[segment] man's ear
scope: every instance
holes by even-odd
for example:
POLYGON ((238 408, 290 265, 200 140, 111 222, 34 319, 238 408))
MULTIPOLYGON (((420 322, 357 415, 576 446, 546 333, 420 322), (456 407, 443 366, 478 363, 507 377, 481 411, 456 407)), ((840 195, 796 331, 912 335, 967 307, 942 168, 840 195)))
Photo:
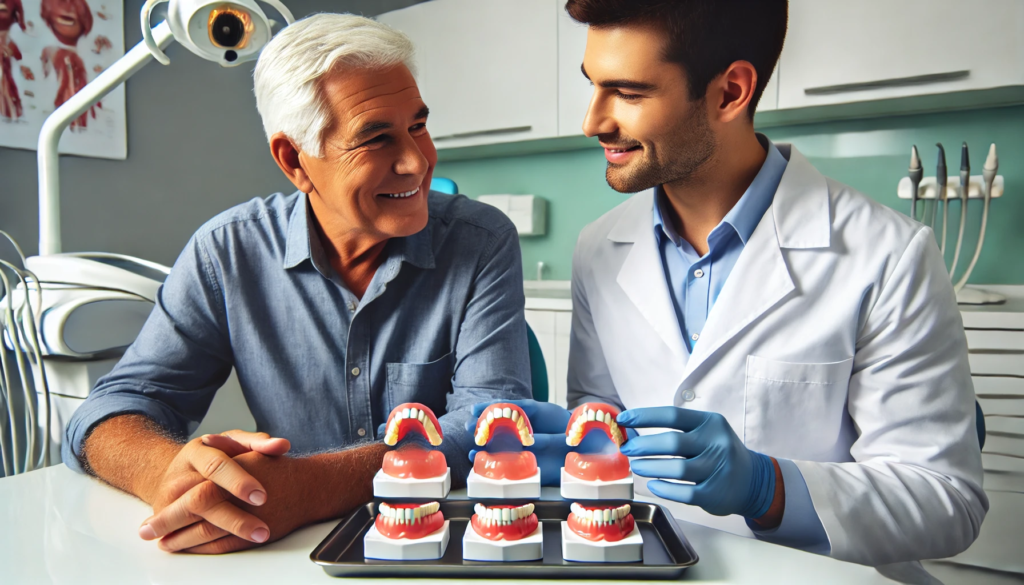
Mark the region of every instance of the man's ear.
POLYGON ((709 108, 720 122, 728 123, 741 117, 747 117, 747 111, 758 81, 757 72, 753 65, 747 61, 736 61, 729 66, 727 70, 718 76, 709 84, 707 95, 709 108))
POLYGON ((306 171, 301 165, 298 148, 294 144, 283 132, 277 132, 270 138, 269 145, 272 156, 279 167, 298 190, 308 194, 313 191, 313 184, 306 171))

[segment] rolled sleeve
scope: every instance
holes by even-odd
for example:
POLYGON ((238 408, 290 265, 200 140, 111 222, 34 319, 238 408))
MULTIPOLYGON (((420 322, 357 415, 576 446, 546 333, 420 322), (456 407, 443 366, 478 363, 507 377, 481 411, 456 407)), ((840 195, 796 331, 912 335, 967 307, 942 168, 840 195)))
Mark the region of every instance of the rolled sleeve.
POLYGON ((156 305, 135 342, 131 345, 113 371, 99 380, 89 396, 72 416, 65 431, 62 456, 68 466, 79 472, 87 471, 82 464, 84 443, 92 428, 107 419, 128 414, 140 414, 148 417, 172 434, 186 436, 196 428, 208 410, 216 391, 229 376, 232 365, 230 345, 226 333, 226 319, 221 296, 200 241, 194 237, 185 248, 158 294, 156 305))
POLYGON ((782 522, 777 528, 762 531, 754 522, 746 522, 757 539, 817 554, 829 555, 831 549, 827 535, 815 509, 805 481, 799 469, 792 461, 785 459, 777 459, 782 474, 785 487, 785 509, 782 522))

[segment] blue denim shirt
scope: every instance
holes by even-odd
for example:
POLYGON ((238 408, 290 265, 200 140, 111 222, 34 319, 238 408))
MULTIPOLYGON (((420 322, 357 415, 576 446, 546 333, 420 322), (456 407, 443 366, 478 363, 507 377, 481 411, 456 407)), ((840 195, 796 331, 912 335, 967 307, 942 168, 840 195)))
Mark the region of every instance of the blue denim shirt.
MULTIPOLYGON (((666 280, 686 347, 691 351, 699 338, 711 310, 746 243, 771 205, 788 163, 779 150, 765 137, 759 134, 758 139, 767 151, 766 161, 740 199, 708 236, 708 252, 702 256, 678 234, 666 217, 666 197, 661 187, 657 187, 654 210, 654 226, 666 280)), ((762 531, 756 524, 747 523, 758 538, 772 542, 820 554, 830 553, 828 538, 813 506, 806 484, 798 468, 792 461, 778 459, 786 492, 785 513, 780 527, 762 531)))
POLYGON ((83 441, 92 427, 111 416, 142 413, 181 437, 192 433, 204 417, 215 394, 234 367, 258 430, 290 440, 295 454, 337 449, 371 441, 393 407, 404 402, 422 402, 439 416, 444 436, 443 449, 455 481, 463 481, 469 472, 468 453, 473 437, 463 429, 474 402, 531 397, 520 248, 514 225, 496 209, 460 196, 429 194, 429 222, 421 233, 388 241, 386 255, 361 300, 348 291, 323 252, 305 193, 256 198, 217 216, 194 234, 175 264, 140 335, 113 371, 103 377, 69 422, 63 446, 64 461, 79 472, 83 441))

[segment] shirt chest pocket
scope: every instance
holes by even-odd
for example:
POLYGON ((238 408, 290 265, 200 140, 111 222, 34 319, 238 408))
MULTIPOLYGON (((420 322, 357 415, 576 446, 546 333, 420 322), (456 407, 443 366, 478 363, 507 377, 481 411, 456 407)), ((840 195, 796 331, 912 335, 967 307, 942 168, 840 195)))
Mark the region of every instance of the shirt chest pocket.
POLYGON ((748 448, 773 456, 793 459, 818 460, 831 458, 842 439, 850 374, 854 358, 829 363, 795 363, 776 361, 756 356, 747 356, 745 377, 745 394, 744 441, 748 448))
POLYGON ((452 380, 454 364, 454 353, 449 353, 441 358, 427 363, 386 363, 387 379, 386 388, 389 411, 400 404, 407 402, 418 402, 427 406, 439 417, 446 411, 447 396, 452 390, 452 380))

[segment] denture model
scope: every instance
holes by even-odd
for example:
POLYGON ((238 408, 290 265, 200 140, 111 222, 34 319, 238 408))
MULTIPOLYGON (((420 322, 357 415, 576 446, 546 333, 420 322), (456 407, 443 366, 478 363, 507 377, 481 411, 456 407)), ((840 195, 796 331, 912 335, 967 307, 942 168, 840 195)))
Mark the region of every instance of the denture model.
POLYGON ((463 560, 484 561, 531 561, 543 558, 543 530, 534 511, 534 504, 488 506, 479 503, 474 506, 475 513, 465 532, 463 540, 463 560))
POLYGON ((449 521, 445 520, 437 501, 426 503, 380 503, 375 523, 364 536, 364 557, 370 559, 405 561, 438 559, 443 556, 449 539, 449 521))
POLYGON ((374 496, 381 498, 445 498, 450 490, 451 474, 443 452, 426 448, 415 442, 400 443, 410 433, 422 436, 434 448, 443 442, 441 427, 434 413, 425 405, 417 403, 404 403, 393 409, 389 416, 385 429, 384 441, 386 445, 399 447, 385 453, 382 468, 373 479, 374 496))
POLYGON ((502 499, 525 498, 540 498, 540 471, 533 453, 521 449, 534 444, 533 430, 528 418, 519 406, 508 403, 499 403, 491 406, 478 418, 475 434, 475 445, 482 447, 488 445, 494 437, 504 434, 507 440, 510 435, 514 451, 489 452, 481 450, 475 456, 473 468, 467 481, 467 490, 470 498, 498 498, 502 499))
POLYGON ((631 514, 629 505, 592 505, 588 506, 578 503, 571 503, 568 519, 562 523, 562 542, 563 558, 568 561, 585 562, 636 562, 642 560, 643 542, 640 532, 631 514))
POLYGON ((625 441, 625 432, 614 422, 620 411, 615 406, 599 403, 586 403, 574 409, 566 429, 566 444, 573 447, 578 446, 587 434, 597 429, 605 433, 614 448, 614 453, 580 453, 573 451, 567 454, 561 473, 561 494, 565 499, 584 500, 633 499, 633 481, 628 459, 617 450, 625 441))

